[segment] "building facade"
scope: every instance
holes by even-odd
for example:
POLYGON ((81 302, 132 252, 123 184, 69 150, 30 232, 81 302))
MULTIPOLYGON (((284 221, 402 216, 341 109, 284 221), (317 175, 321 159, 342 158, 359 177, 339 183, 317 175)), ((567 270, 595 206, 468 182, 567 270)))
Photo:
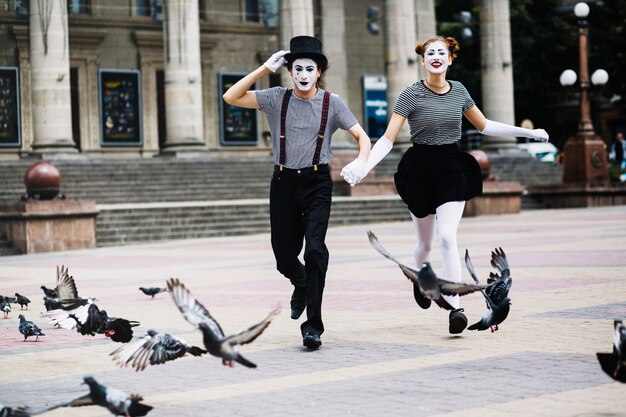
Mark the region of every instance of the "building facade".
MULTIPOLYGON (((0 159, 14 159, 29 155, 80 154, 96 157, 105 156, 149 157, 162 154, 197 153, 267 152, 269 145, 267 124, 258 112, 233 109, 223 103, 221 96, 230 83, 262 64, 272 53, 288 45, 289 35, 282 36, 288 23, 293 35, 308 34, 320 37, 329 56, 328 89, 340 93, 363 125, 363 75, 384 75, 384 38, 370 34, 367 29, 367 8, 372 5, 382 8, 382 0, 367 2, 356 0, 306 0, 313 10, 300 10, 296 1, 257 0, 63 0, 31 1, 2 0, 0 5, 0 78, 4 88, 0 95, 0 159), (308 27, 300 22, 303 17, 312 21, 308 27)), ((278 75, 259 80, 257 89, 284 83, 278 75)), ((339 137, 335 146, 341 146, 343 139, 339 137)))

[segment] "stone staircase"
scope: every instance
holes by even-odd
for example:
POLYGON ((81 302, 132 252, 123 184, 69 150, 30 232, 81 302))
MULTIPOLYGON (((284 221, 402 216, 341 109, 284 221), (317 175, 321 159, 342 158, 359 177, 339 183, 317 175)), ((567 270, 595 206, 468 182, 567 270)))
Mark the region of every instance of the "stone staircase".
MULTIPOLYGON (((270 232, 269 203, 268 198, 249 200, 226 200, 211 202, 190 202, 174 204, 162 203, 119 205, 97 205, 100 212, 97 223, 97 238, 98 246, 107 246, 163 240, 168 240, 262 233, 270 232)), ((397 196, 348 197, 338 196, 333 198, 330 221, 331 225, 359 224, 386 221, 403 221, 409 218, 406 207, 397 196)))
MULTIPOLYGON (((218 200, 227 199, 258 198, 266 197, 272 171, 272 161, 269 156, 229 160, 213 158, 90 159, 66 159, 51 161, 62 173, 61 192, 69 198, 94 200, 100 204, 218 200)), ((36 160, 0 161, 0 204, 17 201, 26 192, 23 179, 26 168, 36 160)))
MULTIPOLYGON (((179 158, 158 157, 146 159, 88 159, 84 157, 51 161, 62 173, 61 192, 69 199, 95 200, 99 211, 97 222, 97 246, 110 246, 153 241, 269 232, 269 211, 268 192, 273 166, 270 155, 234 157, 179 158)), ((409 219, 406 208, 396 194, 380 196, 344 196, 349 188, 337 185, 331 213, 331 225, 368 223, 384 221, 401 221, 409 219)), ((492 173, 504 181, 519 181, 523 184, 560 182, 561 167, 539 162, 530 157, 509 157, 494 155, 492 159, 492 173)), ((27 167, 35 161, 26 159, 17 161, 0 161, 0 205, 19 201, 25 193, 23 177, 27 167)), ((376 169, 377 178, 391 178, 402 154, 394 150, 376 169)), ((15 254, 15 249, 0 235, 0 255, 15 254)), ((522 201, 522 209, 542 207, 526 194, 522 201)))

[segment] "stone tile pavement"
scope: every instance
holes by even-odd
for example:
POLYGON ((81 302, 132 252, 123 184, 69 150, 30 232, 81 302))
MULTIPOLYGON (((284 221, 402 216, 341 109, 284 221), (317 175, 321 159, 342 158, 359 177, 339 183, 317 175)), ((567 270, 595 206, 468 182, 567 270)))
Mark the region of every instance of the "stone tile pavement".
MULTIPOLYGON (((268 235, 215 238, 0 258, 0 294, 21 293, 33 300, 28 310, 21 312, 42 327, 47 336, 25 342, 17 329, 19 306, 15 306, 9 318, 0 320, 0 404, 40 406, 72 398, 86 392, 81 378, 88 373, 103 383, 144 396, 146 403, 155 407, 149 416, 427 416, 432 417, 549 416, 626 416, 626 385, 614 382, 599 369, 594 352, 611 350, 614 318, 626 318, 626 206, 582 209, 526 211, 519 214, 465 218, 460 225, 459 246, 462 252, 468 248, 479 276, 487 280, 491 250, 498 245, 505 249, 513 271, 512 312, 497 333, 466 331, 456 338, 447 334, 447 313, 435 306, 423 311, 413 301, 411 285, 395 265, 371 249, 365 231, 371 228, 391 253, 409 264, 415 239, 410 221, 330 228, 327 239, 331 257, 324 302, 326 331, 320 351, 310 352, 302 348, 298 323, 289 318, 290 284, 275 271, 268 235), (110 315, 141 321, 136 335, 152 328, 178 335, 195 344, 201 344, 201 336, 182 317, 166 292, 152 300, 138 291, 138 286, 162 286, 169 277, 179 277, 230 333, 257 321, 278 303, 284 309, 260 338, 240 351, 259 368, 225 367, 215 357, 184 358, 140 372, 115 366, 108 354, 120 345, 102 336, 91 337, 52 327, 44 316, 40 285, 54 286, 57 265, 68 265, 82 296, 93 296, 110 315)), ((461 301, 471 323, 479 319, 486 310, 481 294, 471 294, 461 301)), ((103 408, 86 407, 51 411, 50 416, 108 416, 103 408)), ((436 271, 442 269, 438 244, 431 260, 436 271)))

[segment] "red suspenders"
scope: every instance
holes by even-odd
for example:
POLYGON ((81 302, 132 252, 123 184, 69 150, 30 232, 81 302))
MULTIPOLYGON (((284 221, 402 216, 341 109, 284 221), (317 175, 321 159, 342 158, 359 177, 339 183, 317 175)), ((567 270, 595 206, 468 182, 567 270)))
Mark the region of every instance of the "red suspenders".
MULTIPOLYGON (((317 137, 317 142, 312 164, 316 171, 319 163, 322 145, 323 144, 324 136, 328 119, 329 108, 329 104, 331 93, 325 90, 322 106, 322 111, 319 131, 317 137)), ((285 133, 286 117, 290 98, 292 93, 292 89, 288 89, 285 93, 283 100, 281 109, 280 132, 280 141, 279 158, 280 170, 282 170, 285 163, 285 149, 286 137, 285 133)))

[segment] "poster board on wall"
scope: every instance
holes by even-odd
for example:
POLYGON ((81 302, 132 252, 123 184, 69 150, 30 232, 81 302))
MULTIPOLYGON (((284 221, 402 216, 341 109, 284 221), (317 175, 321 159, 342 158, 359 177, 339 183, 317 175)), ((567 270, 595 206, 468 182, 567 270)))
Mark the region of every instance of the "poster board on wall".
MULTIPOLYGON (((219 92, 218 97, 220 105, 220 144, 225 146, 250 145, 257 145, 258 136, 258 125, 257 121, 258 113, 256 109, 249 109, 233 106, 226 103, 221 96, 234 84, 248 73, 218 73, 218 84, 219 92)), ((254 83, 250 88, 252 90, 256 89, 254 83)))
POLYGON ((143 146, 141 115, 141 85, 140 72, 136 70, 100 69, 99 74, 100 120, 101 146, 143 146))
POLYGON ((5 148, 14 147, 19 148, 21 144, 19 89, 19 71, 17 67, 0 67, 0 147, 5 148))

